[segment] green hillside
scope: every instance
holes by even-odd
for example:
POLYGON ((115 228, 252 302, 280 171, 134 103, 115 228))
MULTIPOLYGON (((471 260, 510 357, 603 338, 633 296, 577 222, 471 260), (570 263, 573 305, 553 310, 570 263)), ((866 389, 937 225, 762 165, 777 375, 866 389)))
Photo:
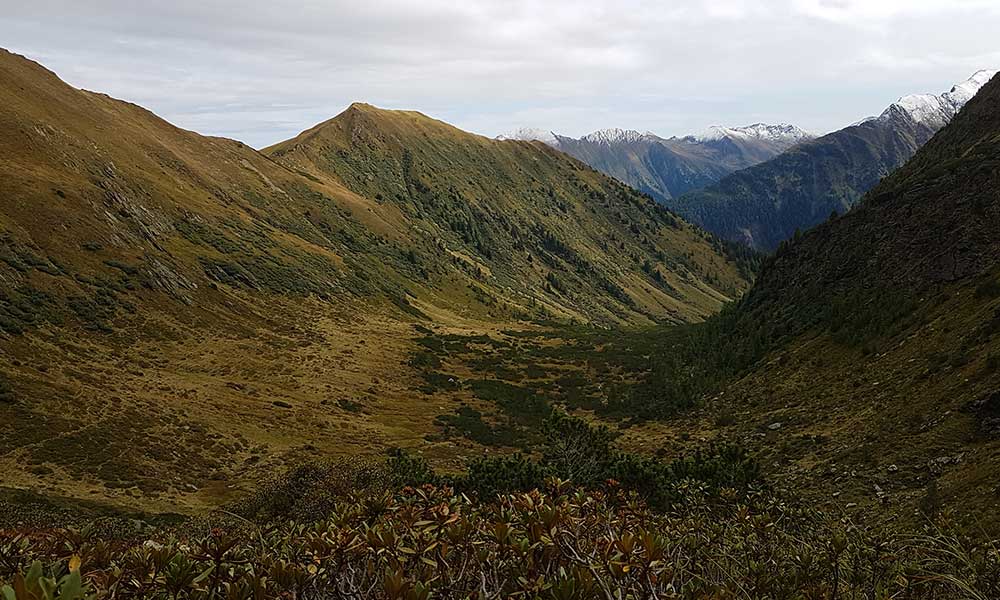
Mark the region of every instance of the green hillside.
MULTIPOLYGON (((892 514, 920 522, 919 509, 949 509, 978 526, 996 528, 997 491, 994 475, 1000 465, 1000 445, 995 424, 1000 374, 996 367, 1000 351, 1000 238, 995 224, 1000 221, 1000 162, 1000 80, 993 80, 909 162, 873 189, 854 210, 782 245, 765 264, 753 289, 732 309, 698 329, 708 349, 697 364, 707 372, 742 373, 691 420, 670 425, 690 432, 741 437, 759 447, 781 483, 819 505, 858 514, 892 514), (711 358, 722 355, 726 361, 711 363, 711 358)), ((637 442, 665 435, 658 425, 634 433, 637 442)))
POLYGON ((465 457, 445 440, 430 442, 437 415, 454 411, 458 401, 419 394, 420 370, 411 363, 419 335, 413 324, 479 332, 545 319, 603 324, 698 321, 747 288, 750 268, 718 242, 638 194, 562 155, 533 145, 489 141, 412 113, 381 111, 360 105, 290 143, 277 161, 236 141, 205 137, 173 126, 138 106, 70 87, 36 63, 3 51, 0 62, 0 422, 16 424, 16 433, 0 440, 0 491, 159 511, 189 512, 241 495, 259 478, 310 456, 375 454, 392 445, 422 448, 439 463, 457 465, 465 457))
POLYGON ((320 178, 334 178, 355 193, 399 212, 414 233, 420 233, 425 264, 462 263, 484 282, 484 288, 508 289, 545 307, 551 314, 584 320, 624 323, 640 321, 649 316, 681 322, 696 320, 714 312, 723 301, 740 295, 751 275, 746 265, 730 261, 727 249, 627 187, 554 150, 535 143, 493 140, 473 135, 415 112, 383 110, 357 103, 342 114, 264 152, 283 165, 320 178))

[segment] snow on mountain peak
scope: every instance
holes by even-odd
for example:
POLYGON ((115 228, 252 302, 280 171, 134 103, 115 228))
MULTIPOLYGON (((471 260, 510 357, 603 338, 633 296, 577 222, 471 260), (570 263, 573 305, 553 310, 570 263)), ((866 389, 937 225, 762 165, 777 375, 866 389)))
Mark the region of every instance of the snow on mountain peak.
POLYGON ((731 128, 722 126, 710 126, 704 133, 688 137, 700 142, 716 141, 724 138, 737 139, 756 139, 770 141, 796 142, 815 137, 798 127, 786 123, 774 124, 757 123, 748 126, 731 128))
POLYGON ((558 146, 559 142, 557 137, 553 132, 537 128, 520 128, 507 134, 502 134, 496 137, 497 140, 539 141, 554 147, 558 146))
POLYGON ((903 112, 916 122, 936 128, 943 127, 998 71, 980 70, 964 81, 953 86, 951 90, 940 95, 928 94, 911 94, 902 97, 885 110, 879 118, 888 120, 896 112, 903 112))
POLYGON ((610 145, 622 143, 632 143, 656 136, 648 132, 644 133, 634 130, 628 130, 616 128, 609 128, 595 131, 582 137, 581 140, 593 143, 605 144, 610 145))

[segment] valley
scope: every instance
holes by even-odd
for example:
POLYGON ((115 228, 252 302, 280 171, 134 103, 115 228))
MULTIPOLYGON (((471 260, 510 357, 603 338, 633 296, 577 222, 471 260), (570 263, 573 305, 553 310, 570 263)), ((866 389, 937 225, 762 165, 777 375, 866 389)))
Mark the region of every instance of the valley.
POLYGON ((4 422, 18 424, 19 435, 5 438, 0 456, 6 487, 153 511, 195 512, 239 496, 263 476, 316 456, 379 455, 391 446, 418 447, 442 465, 456 470, 474 449, 456 451, 448 439, 429 444, 437 415, 453 413, 457 399, 416 394, 417 372, 407 364, 418 345, 415 325, 427 324, 480 334, 547 320, 615 325, 700 321, 748 287, 756 256, 713 239, 640 195, 563 155, 522 142, 499 142, 468 134, 420 114, 358 106, 286 143, 258 153, 237 142, 204 137, 177 129, 134 105, 70 88, 34 62, 4 53, 3 78, 3 181, 2 247, 0 313, 4 422))
POLYGON ((1000 425, 1000 79, 982 75, 936 98, 932 115, 904 97, 880 117, 816 139, 796 127, 757 125, 668 140, 616 129, 577 139, 528 132, 493 140, 419 113, 358 103, 291 138, 262 149, 181 129, 134 104, 72 87, 34 61, 3 50, 0 59, 0 556, 4 600, 115 598, 619 598, 991 598, 998 588, 1000 425), (761 186, 795 184, 780 200, 730 201, 721 190, 761 174, 761 186), (692 177, 670 182, 643 170, 657 154, 692 177), (725 203, 755 220, 706 215, 725 203), (788 164, 823 175, 810 182, 787 174, 788 164), (800 198, 806 188, 841 210, 800 198))

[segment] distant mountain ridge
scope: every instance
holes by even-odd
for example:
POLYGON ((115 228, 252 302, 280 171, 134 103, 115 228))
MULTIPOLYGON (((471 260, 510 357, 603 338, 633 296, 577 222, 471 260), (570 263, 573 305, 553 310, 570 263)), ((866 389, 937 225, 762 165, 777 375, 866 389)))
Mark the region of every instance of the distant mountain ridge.
POLYGON ((667 199, 667 205, 688 219, 729 240, 746 244, 760 250, 772 250, 799 230, 807 229, 827 219, 833 212, 844 213, 884 177, 903 164, 962 108, 996 72, 982 70, 941 95, 917 94, 904 96, 889 106, 877 117, 870 117, 846 128, 800 144, 773 158, 727 176, 701 190, 695 190, 679 198, 667 199))
POLYGON ((778 144, 792 145, 816 137, 816 136, 796 126, 786 123, 776 124, 757 123, 747 126, 731 128, 722 126, 713 126, 701 134, 693 136, 686 136, 701 142, 712 141, 724 138, 739 139, 755 139, 772 141, 778 144))
POLYGON ((502 134, 496 137, 497 140, 536 141, 540 141, 554 147, 558 147, 558 137, 553 132, 535 128, 520 128, 506 134, 502 134))
POLYGON ((649 132, 644 133, 635 130, 615 128, 608 128, 595 131, 580 138, 580 141, 590 142, 590 143, 611 145, 620 144, 628 144, 646 140, 655 140, 660 138, 649 132))
POLYGON ((939 128, 944 127, 978 91, 983 86, 994 77, 997 71, 979 70, 969 79, 954 86, 949 91, 939 95, 929 94, 914 94, 903 96, 884 111, 878 119, 891 121, 894 111, 901 111, 916 122, 939 128))
POLYGON ((743 127, 714 126, 699 134, 665 138, 650 132, 616 128, 601 129, 578 138, 561 135, 544 129, 524 128, 496 137, 501 140, 539 141, 564 152, 662 202, 691 190, 706 186, 733 172, 771 158, 803 141, 811 139, 813 135, 795 126, 787 124, 773 125, 759 123, 743 127))

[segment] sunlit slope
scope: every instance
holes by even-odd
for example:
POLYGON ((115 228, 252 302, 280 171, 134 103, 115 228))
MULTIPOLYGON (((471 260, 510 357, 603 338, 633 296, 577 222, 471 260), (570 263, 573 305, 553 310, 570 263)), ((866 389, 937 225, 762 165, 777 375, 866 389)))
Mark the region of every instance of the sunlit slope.
MULTIPOLYGON (((419 394, 412 365, 414 325, 490 329, 528 319, 572 318, 603 323, 701 319, 747 285, 738 266, 695 230, 651 208, 652 204, 561 156, 527 144, 492 144, 500 150, 488 158, 472 148, 452 147, 450 176, 467 191, 503 188, 506 198, 534 199, 554 188, 547 208, 515 209, 501 202, 474 213, 453 213, 473 231, 486 221, 489 239, 413 215, 413 206, 356 184, 367 176, 278 162, 236 141, 205 137, 173 126, 138 106, 68 86, 42 67, 14 54, 0 53, 0 421, 9 426, 0 443, 0 487, 161 510, 188 510, 239 494, 247 482, 306 456, 372 454, 392 445, 419 446, 441 462, 462 459, 446 442, 429 444, 436 414, 454 411, 453 402, 419 394)), ((393 181, 386 172, 377 174, 389 190, 393 181)))
POLYGON ((423 251, 431 262, 452 261, 472 271, 486 291, 501 298, 515 297, 559 315, 588 320, 635 322, 647 317, 679 321, 698 319, 717 310, 720 301, 738 296, 750 275, 721 245, 655 205, 647 198, 540 143, 494 140, 470 134, 416 112, 383 110, 356 103, 340 115, 264 152, 285 166, 318 178, 335 178, 353 192, 383 206, 392 206, 404 214, 412 231, 424 237, 423 251))

